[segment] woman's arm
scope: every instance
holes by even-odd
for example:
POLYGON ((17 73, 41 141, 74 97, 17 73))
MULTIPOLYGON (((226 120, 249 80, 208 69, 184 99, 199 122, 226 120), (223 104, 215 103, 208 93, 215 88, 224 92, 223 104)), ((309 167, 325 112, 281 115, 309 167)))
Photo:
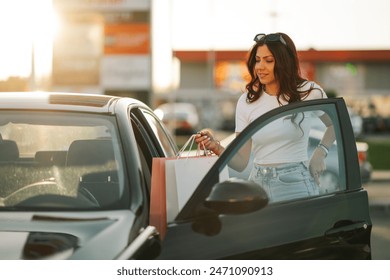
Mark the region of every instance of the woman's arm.
POLYGON ((195 141, 199 146, 200 144, 200 149, 202 150, 206 149, 211 151, 218 156, 226 149, 220 144, 220 142, 214 138, 213 133, 211 129, 203 129, 203 130, 197 133, 195 137, 195 141))
POLYGON ((332 122, 330 118, 327 114, 323 114, 320 118, 323 123, 325 124, 326 128, 325 132, 319 144, 314 151, 310 160, 309 167, 311 174, 319 185, 319 178, 322 173, 326 168, 325 159, 331 147, 336 139, 334 127, 332 122))
MULTIPOLYGON (((211 130, 209 129, 205 129, 195 135, 195 140, 202 150, 204 148, 211 151, 218 156, 222 154, 225 150, 225 147, 222 146, 219 141, 215 139, 211 130)), ((243 171, 246 167, 248 163, 250 157, 251 147, 251 140, 242 146, 238 152, 229 162, 228 166, 238 171, 243 171)), ((236 133, 236 137, 240 134, 236 133)))
POLYGON ((336 139, 333 123, 329 116, 326 113, 321 116, 320 117, 321 120, 325 125, 327 127, 322 139, 321 138, 320 145, 324 145, 329 151, 329 149, 333 144, 336 139))

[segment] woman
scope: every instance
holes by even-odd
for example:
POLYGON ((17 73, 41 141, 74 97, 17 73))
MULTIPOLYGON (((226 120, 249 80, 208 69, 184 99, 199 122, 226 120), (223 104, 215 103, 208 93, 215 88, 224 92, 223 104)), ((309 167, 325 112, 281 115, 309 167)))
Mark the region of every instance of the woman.
MULTIPOLYGON (((240 150, 242 162, 249 158, 250 150, 254 155, 254 165, 249 179, 259 183, 266 191, 271 201, 305 196, 318 195, 319 177, 325 168, 325 158, 331 145, 335 139, 332 123, 326 114, 318 116, 327 127, 325 134, 319 145, 313 153, 309 161, 307 157, 307 152, 297 155, 297 151, 307 151, 307 141, 310 128, 306 114, 297 114, 290 117, 291 123, 299 129, 299 133, 293 133, 288 129, 274 127, 271 132, 254 135, 248 145, 240 150), (295 183, 287 188, 285 183, 280 181, 290 175, 290 182, 295 183)), ((290 37, 282 32, 273 34, 257 34, 254 39, 255 43, 249 53, 246 64, 251 77, 250 81, 246 85, 246 92, 238 99, 236 111, 236 126, 235 131, 237 135, 250 123, 265 113, 273 109, 290 103, 327 97, 322 88, 313 81, 308 81, 301 77, 298 58, 295 46, 290 37)), ((214 139, 211 130, 205 129, 198 133, 195 139, 198 144, 203 145, 217 155, 221 154, 225 149, 214 139)), ((229 165, 234 168, 240 169, 238 165, 229 165)))

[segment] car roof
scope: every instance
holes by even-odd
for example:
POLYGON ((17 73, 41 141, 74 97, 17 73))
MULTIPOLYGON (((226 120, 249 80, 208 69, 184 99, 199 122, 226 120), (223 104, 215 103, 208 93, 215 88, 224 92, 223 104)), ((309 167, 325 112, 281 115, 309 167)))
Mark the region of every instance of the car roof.
POLYGON ((32 110, 50 110, 87 112, 106 113, 114 113, 114 105, 121 100, 130 104, 135 103, 145 105, 137 99, 130 98, 97 94, 77 93, 45 92, 2 92, 0 95, 0 109, 32 110))

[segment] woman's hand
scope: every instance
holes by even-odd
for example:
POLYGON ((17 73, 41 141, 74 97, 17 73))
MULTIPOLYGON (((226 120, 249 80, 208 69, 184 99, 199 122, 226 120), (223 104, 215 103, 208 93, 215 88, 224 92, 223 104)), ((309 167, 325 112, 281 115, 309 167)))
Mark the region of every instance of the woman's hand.
POLYGON ((203 129, 203 130, 197 133, 195 137, 195 141, 199 146, 201 150, 209 150, 218 155, 223 151, 223 148, 220 146, 219 141, 215 140, 211 129, 203 129))
POLYGON ((318 186, 320 183, 319 179, 321 175, 326 168, 325 162, 325 158, 327 154, 320 148, 316 148, 314 151, 309 163, 309 169, 311 174, 314 178, 318 186))

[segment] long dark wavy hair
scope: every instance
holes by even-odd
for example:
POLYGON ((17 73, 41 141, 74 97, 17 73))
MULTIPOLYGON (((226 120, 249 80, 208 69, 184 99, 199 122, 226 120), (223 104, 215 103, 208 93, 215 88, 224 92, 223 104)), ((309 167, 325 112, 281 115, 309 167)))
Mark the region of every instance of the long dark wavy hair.
POLYGON ((275 66, 274 71, 275 79, 279 82, 280 88, 277 97, 279 104, 281 104, 280 98, 289 103, 290 103, 302 100, 309 95, 313 87, 305 91, 301 91, 300 88, 308 81, 301 77, 299 62, 295 45, 291 38, 286 33, 275 33, 282 36, 286 43, 286 46, 281 42, 269 42, 266 40, 261 40, 252 46, 248 54, 246 65, 251 78, 249 82, 246 84, 247 98, 247 102, 251 103, 259 99, 263 92, 264 85, 260 81, 254 70, 256 62, 256 54, 259 46, 267 45, 275 60, 275 66))

